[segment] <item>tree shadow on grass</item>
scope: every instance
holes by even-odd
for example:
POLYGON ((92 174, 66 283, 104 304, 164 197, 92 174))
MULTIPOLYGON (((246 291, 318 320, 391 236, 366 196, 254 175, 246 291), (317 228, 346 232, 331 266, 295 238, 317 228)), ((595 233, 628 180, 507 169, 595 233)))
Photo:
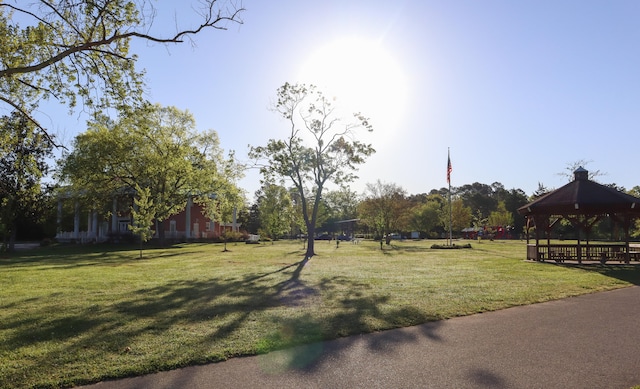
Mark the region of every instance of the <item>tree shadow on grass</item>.
POLYGON ((396 353, 409 343, 417 342, 421 336, 437 342, 443 341, 437 333, 442 322, 434 321, 421 325, 418 331, 379 331, 372 328, 371 321, 375 321, 383 330, 424 323, 436 319, 414 309, 407 307, 384 311, 378 309, 378 304, 385 304, 388 298, 384 297, 374 297, 372 298, 359 298, 341 302, 350 308, 346 312, 332 316, 320 322, 316 317, 308 315, 286 320, 281 323, 281 330, 272 335, 271 343, 284 343, 287 347, 277 347, 275 351, 260 356, 258 360, 262 369, 269 373, 279 373, 291 370, 310 372, 322 369, 325 363, 329 363, 356 343, 364 342, 366 348, 377 355, 396 353), (349 337, 347 336, 376 332, 375 336, 361 337, 349 337))
POLYGON ((388 245, 384 244, 382 249, 377 245, 373 245, 369 247, 370 251, 381 253, 384 255, 389 256, 401 255, 405 253, 423 253, 433 251, 429 247, 425 247, 420 245, 415 245, 411 243, 404 243, 396 244, 392 243, 388 245))
MULTIPOLYGON (((115 245, 99 244, 97 245, 61 245, 11 253, 6 258, 0 258, 0 267, 5 266, 11 267, 32 266, 36 265, 48 267, 65 268, 99 265, 116 265, 129 263, 133 260, 139 260, 139 245, 115 245)), ((182 254, 182 245, 179 244, 159 249, 159 251, 152 254, 146 251, 156 249, 155 247, 144 247, 142 260, 177 257, 182 254)))
MULTIPOLYGON (((277 295, 288 293, 300 298, 280 300, 288 305, 300 306, 313 297, 322 293, 324 299, 328 299, 339 307, 334 314, 319 317, 309 314, 291 318, 278 319, 279 329, 263 339, 264 345, 259 351, 268 354, 259 358, 262 370, 273 373, 291 370, 312 371, 319 368, 331 359, 331 354, 340 353, 351 345, 352 341, 361 341, 362 338, 350 338, 345 341, 331 343, 331 350, 327 353, 325 341, 355 335, 427 323, 420 327, 422 335, 434 341, 442 341, 437 332, 440 325, 439 318, 425 313, 413 307, 400 307, 388 309, 391 297, 387 295, 371 295, 357 292, 363 288, 368 288, 367 284, 339 276, 323 279, 318 286, 319 291, 309 287, 299 280, 300 274, 308 260, 300 261, 290 279, 280 285, 277 295), (352 291, 347 296, 341 295, 339 291, 346 289, 352 291)), ((376 353, 389 352, 406 344, 418 340, 414 334, 406 332, 395 332, 390 336, 369 337, 367 347, 376 353)))
POLYGON ((547 264, 567 268, 599 273, 607 277, 618 279, 635 285, 640 285, 640 263, 620 264, 583 263, 583 264, 566 263, 544 262, 547 264))
MULTIPOLYGON (((40 350, 28 357, 29 363, 5 369, 0 378, 10 386, 42 386, 38 376, 54 376, 60 386, 84 384, 110 378, 117 378, 221 360, 234 356, 268 352, 285 349, 292 349, 293 357, 280 367, 287 369, 313 369, 325 363, 328 357, 322 350, 322 341, 357 334, 418 324, 438 319, 411 307, 390 307, 391 295, 369 295, 363 282, 340 276, 326 278, 315 284, 309 284, 303 276, 311 259, 292 263, 273 271, 249 274, 240 278, 225 278, 213 277, 203 280, 181 280, 157 286, 139 288, 123 299, 112 304, 105 302, 60 313, 56 306, 37 301, 29 303, 29 315, 18 311, 4 316, 0 329, 4 332, 0 352, 9 350, 29 354, 29 349, 40 350), (268 333, 251 333, 256 317, 273 322, 268 333), (110 362, 109 367, 97 373, 87 373, 83 362, 95 364, 102 360, 110 362), (242 336, 256 336, 255 341, 245 341, 238 349, 233 346, 242 336)), ((372 339, 368 347, 375 351, 390 350, 416 340, 415 334, 393 337, 372 339)), ((423 335, 438 341, 436 322, 424 329, 423 335)))

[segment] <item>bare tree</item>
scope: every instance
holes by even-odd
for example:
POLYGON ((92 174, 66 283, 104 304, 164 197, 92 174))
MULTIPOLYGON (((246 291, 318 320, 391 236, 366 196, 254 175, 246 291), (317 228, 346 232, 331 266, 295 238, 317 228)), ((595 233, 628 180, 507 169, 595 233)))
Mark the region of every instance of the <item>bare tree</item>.
MULTIPOLYGON (((589 163, 594 162, 591 160, 580 159, 571 163, 567 163, 564 171, 556 174, 566 178, 569 182, 574 180, 574 173, 577 169, 581 168, 585 168, 589 163)), ((590 170, 588 175, 590 180, 597 181, 596 178, 607 175, 608 174, 599 170, 590 170)))

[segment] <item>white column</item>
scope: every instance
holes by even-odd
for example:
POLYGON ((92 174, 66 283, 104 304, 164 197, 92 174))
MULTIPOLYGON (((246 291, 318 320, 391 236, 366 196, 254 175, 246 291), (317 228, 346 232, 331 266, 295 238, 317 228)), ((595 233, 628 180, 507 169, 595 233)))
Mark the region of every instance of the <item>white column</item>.
POLYGON ((112 234, 116 234, 118 232, 117 211, 117 198, 115 197, 113 198, 112 209, 111 232, 112 234))
POLYGON ((80 203, 76 200, 74 204, 74 232, 73 236, 75 240, 79 239, 80 219, 79 204, 80 203))
POLYGON ((58 198, 57 209, 57 233, 60 233, 62 230, 62 225, 61 227, 62 219, 62 206, 63 206, 61 198, 58 198))
POLYGON ((193 202, 192 203, 192 198, 189 196, 187 200, 187 203, 185 211, 185 225, 186 223, 185 232, 185 238, 190 240, 191 236, 191 210, 193 202))
POLYGON ((98 214, 96 210, 94 210, 91 212, 92 218, 92 228, 91 228, 94 235, 94 237, 97 241, 98 235, 98 214))
POLYGON ((234 207, 232 217, 232 230, 233 232, 237 232, 238 231, 237 220, 237 209, 238 208, 234 207))

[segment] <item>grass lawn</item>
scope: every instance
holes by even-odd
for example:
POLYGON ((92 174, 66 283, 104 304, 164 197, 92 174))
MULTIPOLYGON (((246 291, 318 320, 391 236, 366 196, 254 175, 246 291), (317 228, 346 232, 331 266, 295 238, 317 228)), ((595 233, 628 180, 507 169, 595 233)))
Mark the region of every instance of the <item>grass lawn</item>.
POLYGON ((305 252, 300 241, 257 245, 229 244, 230 252, 222 252, 222 244, 185 244, 163 249, 147 249, 141 261, 136 247, 79 246, 38 249, 0 257, 0 388, 65 387, 111 378, 130 376, 268 351, 302 343, 417 324, 425 322, 627 286, 640 282, 640 269, 633 265, 593 265, 573 266, 525 262, 525 243, 518 241, 472 242, 473 249, 445 250, 429 249, 434 242, 397 242, 381 251, 378 242, 365 241, 358 244, 316 241, 316 255, 304 265, 300 261, 305 252))

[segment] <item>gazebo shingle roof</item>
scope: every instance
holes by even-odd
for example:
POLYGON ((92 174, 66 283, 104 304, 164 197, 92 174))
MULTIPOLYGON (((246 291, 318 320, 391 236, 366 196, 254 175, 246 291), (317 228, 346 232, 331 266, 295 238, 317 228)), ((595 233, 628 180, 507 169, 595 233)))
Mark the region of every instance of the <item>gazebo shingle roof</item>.
POLYGON ((610 213, 619 213, 640 215, 640 199, 607 186, 595 182, 588 179, 588 173, 585 169, 581 168, 575 171, 575 180, 562 187, 545 195, 534 201, 519 208, 518 212, 523 215, 533 215, 537 214, 556 215, 586 214, 591 215, 610 213))

